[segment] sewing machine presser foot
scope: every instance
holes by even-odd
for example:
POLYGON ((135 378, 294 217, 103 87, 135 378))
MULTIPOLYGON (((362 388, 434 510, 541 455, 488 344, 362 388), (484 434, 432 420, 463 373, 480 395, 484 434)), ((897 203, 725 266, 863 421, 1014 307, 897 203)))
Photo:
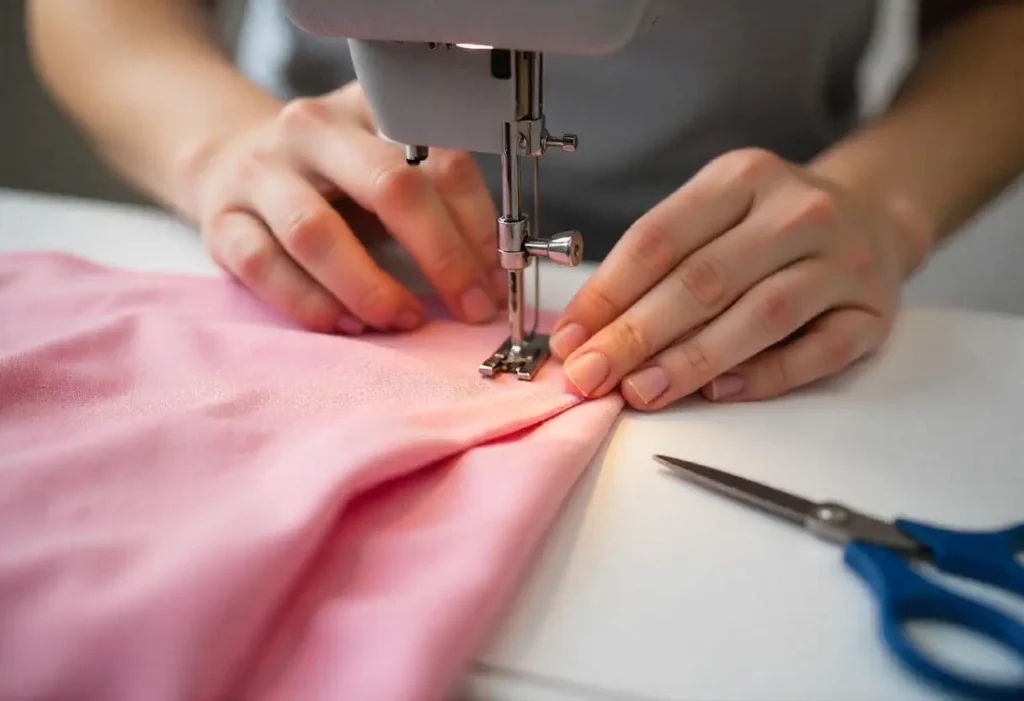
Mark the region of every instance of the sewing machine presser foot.
POLYGON ((519 380, 531 381, 535 376, 549 356, 548 335, 544 334, 533 333, 527 337, 524 343, 517 347, 513 345, 511 338, 507 338, 498 350, 479 366, 480 373, 486 377, 493 377, 500 373, 515 374, 519 380))

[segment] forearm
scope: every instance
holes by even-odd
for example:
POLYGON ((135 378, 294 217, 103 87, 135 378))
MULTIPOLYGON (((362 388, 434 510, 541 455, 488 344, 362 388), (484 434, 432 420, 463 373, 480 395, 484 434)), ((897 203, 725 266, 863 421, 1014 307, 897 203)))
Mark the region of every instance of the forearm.
POLYGON ((280 107, 277 101, 244 78, 218 46, 208 13, 199 0, 31 0, 28 7, 30 42, 37 70, 43 82, 95 145, 99 153, 127 179, 165 205, 191 218, 196 214, 189 180, 215 144, 249 125, 274 115, 280 107))
POLYGON ((908 272, 918 265, 935 243, 947 236, 1014 180, 1024 168, 1024 3, 1017 1, 984 7, 951 23, 925 43, 919 59, 887 114, 833 147, 811 165, 814 171, 855 190, 883 198, 906 216, 910 238, 908 272))

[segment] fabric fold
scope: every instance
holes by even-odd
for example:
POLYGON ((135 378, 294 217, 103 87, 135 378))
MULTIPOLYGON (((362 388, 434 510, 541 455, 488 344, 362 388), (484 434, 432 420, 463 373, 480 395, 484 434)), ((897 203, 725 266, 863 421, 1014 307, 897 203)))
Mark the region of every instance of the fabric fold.
POLYGON ((350 338, 307 333, 295 328, 227 279, 132 273, 57 254, 0 255, 0 697, 122 700, 351 699, 413 701, 444 698, 494 625, 563 500, 595 453, 623 404, 618 396, 584 404, 564 390, 553 363, 534 383, 479 378, 475 366, 504 336, 503 326, 469 327, 449 321, 435 305, 426 328, 410 334, 350 338))

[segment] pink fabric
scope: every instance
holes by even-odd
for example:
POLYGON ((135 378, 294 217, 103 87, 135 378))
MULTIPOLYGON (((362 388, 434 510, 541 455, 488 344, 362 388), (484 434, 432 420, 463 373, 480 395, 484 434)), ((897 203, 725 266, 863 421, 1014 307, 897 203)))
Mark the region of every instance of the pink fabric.
POLYGON ((425 329, 408 335, 349 338, 311 334, 293 328, 228 280, 126 273, 57 254, 0 255, 0 699, 136 701, 242 699, 397 701, 445 698, 496 624, 536 547, 623 405, 617 396, 582 404, 563 389, 554 364, 533 384, 479 379, 475 367, 505 335, 503 325, 473 329, 436 317, 425 329))

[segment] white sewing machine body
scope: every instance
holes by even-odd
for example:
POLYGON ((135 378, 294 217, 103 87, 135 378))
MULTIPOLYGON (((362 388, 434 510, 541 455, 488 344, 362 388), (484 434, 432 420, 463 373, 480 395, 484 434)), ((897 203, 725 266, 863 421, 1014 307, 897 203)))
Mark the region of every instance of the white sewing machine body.
POLYGON ((300 28, 313 34, 348 39, 356 73, 384 137, 399 143, 497 154, 502 152, 501 124, 516 113, 511 71, 501 70, 502 52, 475 48, 594 57, 619 51, 656 19, 652 0, 516 0, 431 0, 281 0, 289 17, 300 28))

